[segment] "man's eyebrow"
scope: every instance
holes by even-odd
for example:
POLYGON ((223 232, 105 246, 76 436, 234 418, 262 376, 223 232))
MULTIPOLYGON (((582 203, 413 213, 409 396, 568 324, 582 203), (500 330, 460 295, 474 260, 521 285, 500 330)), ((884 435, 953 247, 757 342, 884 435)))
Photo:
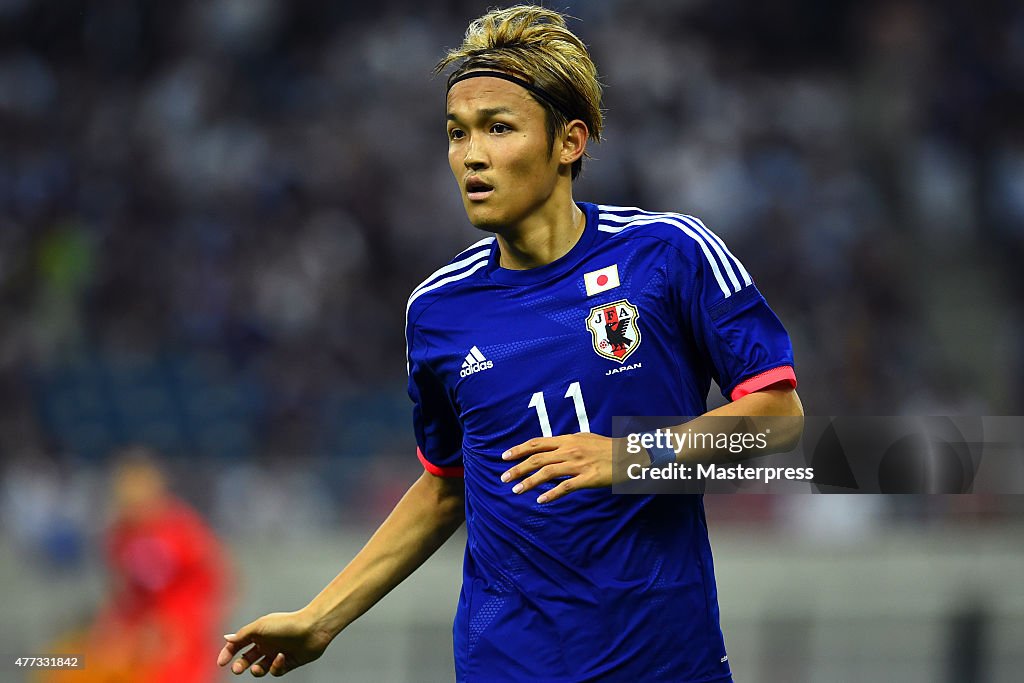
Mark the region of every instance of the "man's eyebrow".
MULTIPOLYGON (((499 114, 514 114, 515 112, 512 108, 505 106, 499 106, 477 110, 473 113, 479 118, 487 118, 499 114)), ((458 120, 458 117, 453 113, 449 112, 447 115, 447 120, 458 120)))

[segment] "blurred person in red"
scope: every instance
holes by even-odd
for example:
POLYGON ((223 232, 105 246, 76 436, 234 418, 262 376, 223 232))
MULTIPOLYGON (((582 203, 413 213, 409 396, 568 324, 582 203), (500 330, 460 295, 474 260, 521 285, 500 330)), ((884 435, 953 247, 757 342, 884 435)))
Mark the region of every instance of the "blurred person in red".
POLYGON ((106 683, 204 683, 215 680, 219 671, 212 661, 227 603, 228 567, 224 546, 196 511, 168 491, 167 478, 150 450, 134 446, 120 455, 112 477, 113 519, 105 538, 105 557, 111 581, 110 595, 91 626, 83 644, 85 668, 47 681, 102 681, 106 683))

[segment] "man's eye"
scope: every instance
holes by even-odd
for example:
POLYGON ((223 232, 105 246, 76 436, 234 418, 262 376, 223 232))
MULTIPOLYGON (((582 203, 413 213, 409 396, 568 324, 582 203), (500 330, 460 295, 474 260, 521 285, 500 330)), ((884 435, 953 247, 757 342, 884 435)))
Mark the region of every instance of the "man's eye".
POLYGON ((449 140, 457 140, 461 139, 464 135, 463 131, 459 129, 453 129, 448 132, 449 140))
POLYGON ((491 128, 491 132, 500 134, 505 133, 511 131, 511 129, 508 125, 501 123, 494 123, 491 128))

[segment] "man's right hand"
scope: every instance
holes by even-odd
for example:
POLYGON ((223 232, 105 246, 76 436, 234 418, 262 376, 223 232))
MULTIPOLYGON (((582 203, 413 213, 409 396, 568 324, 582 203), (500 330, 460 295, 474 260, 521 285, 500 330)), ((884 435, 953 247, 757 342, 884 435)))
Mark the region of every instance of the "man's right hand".
POLYGON ((246 625, 233 634, 225 635, 227 642, 219 654, 217 662, 220 667, 232 661, 236 654, 242 653, 231 666, 232 674, 243 674, 247 668, 254 677, 261 677, 269 673, 274 676, 281 676, 298 667, 318 659, 323 653, 333 638, 332 634, 318 627, 306 610, 293 612, 268 614, 246 625))
POLYGON ((230 664, 233 674, 243 674, 247 669, 257 678, 269 674, 279 676, 319 658, 333 638, 407 577, 444 543, 464 521, 465 489, 462 478, 444 478, 424 471, 359 553, 307 606, 296 612, 268 614, 225 637, 227 642, 218 657, 218 666, 230 664))

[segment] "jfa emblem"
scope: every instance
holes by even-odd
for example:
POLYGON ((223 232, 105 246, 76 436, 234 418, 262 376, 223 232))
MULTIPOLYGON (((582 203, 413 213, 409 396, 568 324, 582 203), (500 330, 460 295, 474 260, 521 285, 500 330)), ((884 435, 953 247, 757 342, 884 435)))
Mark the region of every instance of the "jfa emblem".
POLYGON ((627 300, 625 299, 592 308, 587 319, 587 326, 592 336, 594 350, 603 357, 622 363, 636 350, 640 343, 641 337, 638 325, 638 309, 627 300))

